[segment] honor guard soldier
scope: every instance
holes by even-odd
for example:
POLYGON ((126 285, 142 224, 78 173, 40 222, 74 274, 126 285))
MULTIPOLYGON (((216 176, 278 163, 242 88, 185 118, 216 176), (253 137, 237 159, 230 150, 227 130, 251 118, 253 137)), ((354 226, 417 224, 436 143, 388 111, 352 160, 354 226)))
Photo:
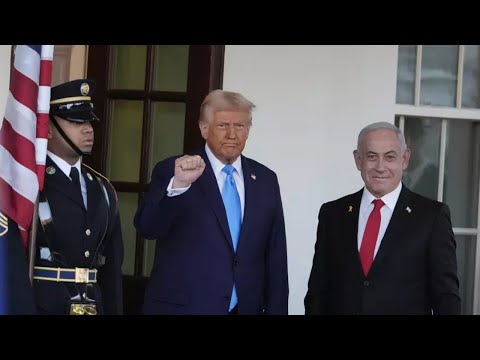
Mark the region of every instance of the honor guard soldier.
POLYGON ((91 97, 95 86, 94 81, 81 79, 71 81, 51 88, 50 117, 44 189, 40 194, 39 205, 39 220, 37 234, 33 289, 38 313, 43 314, 99 315, 123 314, 122 276, 121 267, 123 259, 123 244, 116 192, 108 180, 99 173, 82 163, 82 156, 91 153, 94 142, 94 131, 91 123, 99 120, 95 113, 91 97))

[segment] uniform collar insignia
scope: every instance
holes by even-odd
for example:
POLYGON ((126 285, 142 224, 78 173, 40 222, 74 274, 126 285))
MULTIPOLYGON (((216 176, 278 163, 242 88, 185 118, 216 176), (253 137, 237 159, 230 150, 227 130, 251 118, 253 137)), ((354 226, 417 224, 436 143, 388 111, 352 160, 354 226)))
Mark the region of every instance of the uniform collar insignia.
POLYGON ((5 235, 8 231, 8 219, 4 214, 0 212, 0 236, 1 236, 5 235))

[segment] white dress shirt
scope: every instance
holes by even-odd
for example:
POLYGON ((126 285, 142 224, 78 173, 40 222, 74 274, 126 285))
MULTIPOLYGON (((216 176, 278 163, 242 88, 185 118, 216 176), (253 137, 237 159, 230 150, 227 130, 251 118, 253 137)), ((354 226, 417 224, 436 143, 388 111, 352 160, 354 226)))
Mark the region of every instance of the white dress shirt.
MULTIPOLYGON (((374 252, 374 258, 377 253, 391 218, 402 188, 402 184, 401 180, 396 189, 380 198, 385 204, 381 209, 381 222, 374 252)), ((374 207, 373 200, 378 199, 370 193, 365 187, 364 189, 360 205, 358 225, 358 232, 357 237, 358 249, 360 252, 360 249, 368 218, 374 207)))
POLYGON ((67 162, 58 156, 49 151, 46 152, 51 159, 64 174, 72 180, 70 176, 71 167, 76 167, 79 172, 79 178, 81 187, 81 191, 84 205, 87 210, 87 192, 86 183, 82 175, 81 168, 81 163, 82 157, 73 165, 68 164, 67 162))

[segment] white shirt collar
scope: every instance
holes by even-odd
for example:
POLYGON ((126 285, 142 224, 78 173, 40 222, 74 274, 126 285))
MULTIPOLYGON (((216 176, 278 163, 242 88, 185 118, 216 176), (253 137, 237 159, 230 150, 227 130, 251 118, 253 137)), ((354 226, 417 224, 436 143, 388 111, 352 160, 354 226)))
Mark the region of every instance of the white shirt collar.
POLYGON ((70 176, 71 167, 73 166, 76 167, 79 172, 80 175, 81 171, 81 156, 78 160, 74 165, 71 165, 61 158, 53 153, 49 151, 47 151, 48 156, 49 156, 54 163, 62 170, 64 174, 68 177, 70 176))
MULTIPOLYGON (((389 209, 393 212, 394 209, 399 197, 402 187, 402 182, 400 181, 398 186, 391 192, 387 194, 380 198, 389 209)), ((361 203, 361 211, 365 211, 372 202, 376 197, 369 192, 365 186, 364 188, 361 203)))
MULTIPOLYGON (((209 160, 215 175, 216 176, 218 176, 222 171, 222 170, 226 164, 222 163, 213 153, 210 149, 206 143, 205 145, 205 149, 208 159, 209 160)), ((241 160, 241 154, 232 164, 232 165, 235 169, 240 177, 243 177, 242 167, 241 160)))

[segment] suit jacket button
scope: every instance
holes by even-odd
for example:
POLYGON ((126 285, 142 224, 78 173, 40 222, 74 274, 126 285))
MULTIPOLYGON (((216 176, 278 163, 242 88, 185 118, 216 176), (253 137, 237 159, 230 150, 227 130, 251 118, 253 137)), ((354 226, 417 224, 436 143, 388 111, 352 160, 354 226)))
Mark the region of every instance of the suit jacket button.
POLYGON ((87 252, 86 250, 84 254, 85 256, 87 259, 90 255, 90 252, 87 250, 87 252))
POLYGON ((85 232, 87 236, 90 236, 91 232, 90 228, 89 230, 88 228, 85 232))
POLYGON ((366 280, 365 280, 363 284, 365 285, 363 286, 369 286, 370 285, 370 281, 366 280))
POLYGON ((234 260, 233 265, 236 267, 238 264, 238 260, 234 260))

